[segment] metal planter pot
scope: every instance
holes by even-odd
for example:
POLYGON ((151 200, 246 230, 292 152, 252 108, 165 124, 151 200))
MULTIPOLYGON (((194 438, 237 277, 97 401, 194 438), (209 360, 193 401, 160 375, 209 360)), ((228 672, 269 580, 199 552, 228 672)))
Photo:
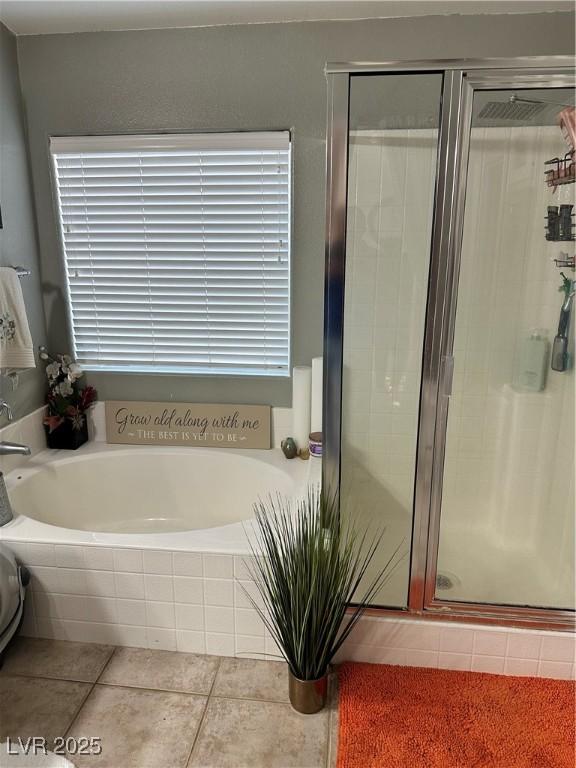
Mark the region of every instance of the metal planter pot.
POLYGON ((326 674, 319 678, 314 680, 301 680, 294 676, 289 669, 289 697, 292 707, 298 712, 304 714, 313 714, 322 710, 326 703, 328 688, 328 675, 326 674))

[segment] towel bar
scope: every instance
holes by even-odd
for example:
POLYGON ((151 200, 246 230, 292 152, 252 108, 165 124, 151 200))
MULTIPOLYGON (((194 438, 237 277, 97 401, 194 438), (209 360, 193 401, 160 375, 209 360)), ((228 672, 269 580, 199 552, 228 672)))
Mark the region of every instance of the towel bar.
POLYGON ((22 277, 31 275, 31 270, 21 266, 12 266, 12 267, 17 273, 18 277, 22 277))

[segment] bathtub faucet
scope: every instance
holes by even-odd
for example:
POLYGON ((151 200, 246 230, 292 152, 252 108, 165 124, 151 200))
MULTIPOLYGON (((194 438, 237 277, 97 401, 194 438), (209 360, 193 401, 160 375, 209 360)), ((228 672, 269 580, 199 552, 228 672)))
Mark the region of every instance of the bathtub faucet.
POLYGON ((0 455, 25 455, 27 456, 31 454, 31 449, 27 446, 22 444, 6 441, 0 441, 0 455))
POLYGON ((13 413, 12 409, 10 405, 4 398, 0 398, 0 415, 5 413, 8 422, 12 422, 14 417, 13 418, 13 413))
MULTIPOLYGON (((8 441, 0 441, 0 455, 30 455, 31 451, 28 446, 8 441)), ((9 403, 4 399, 0 397, 0 414, 5 413, 8 421, 13 422, 13 412, 9 403)))

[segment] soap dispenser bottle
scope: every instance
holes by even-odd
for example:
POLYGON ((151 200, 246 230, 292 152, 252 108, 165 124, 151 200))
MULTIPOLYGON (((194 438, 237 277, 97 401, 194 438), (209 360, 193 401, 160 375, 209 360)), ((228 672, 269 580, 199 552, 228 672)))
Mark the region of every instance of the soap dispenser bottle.
POLYGON ((533 329, 528 338, 524 339, 521 345, 517 383, 521 390, 536 392, 544 389, 549 351, 549 344, 546 335, 546 331, 539 329, 533 329))

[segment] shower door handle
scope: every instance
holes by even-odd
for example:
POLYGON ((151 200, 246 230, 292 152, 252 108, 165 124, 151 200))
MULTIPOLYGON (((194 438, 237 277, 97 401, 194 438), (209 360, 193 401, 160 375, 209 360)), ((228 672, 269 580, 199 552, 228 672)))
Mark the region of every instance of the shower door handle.
POLYGON ((441 396, 448 398, 451 396, 452 392, 454 367, 454 359, 453 355, 444 355, 441 359, 440 382, 440 392, 441 396))

